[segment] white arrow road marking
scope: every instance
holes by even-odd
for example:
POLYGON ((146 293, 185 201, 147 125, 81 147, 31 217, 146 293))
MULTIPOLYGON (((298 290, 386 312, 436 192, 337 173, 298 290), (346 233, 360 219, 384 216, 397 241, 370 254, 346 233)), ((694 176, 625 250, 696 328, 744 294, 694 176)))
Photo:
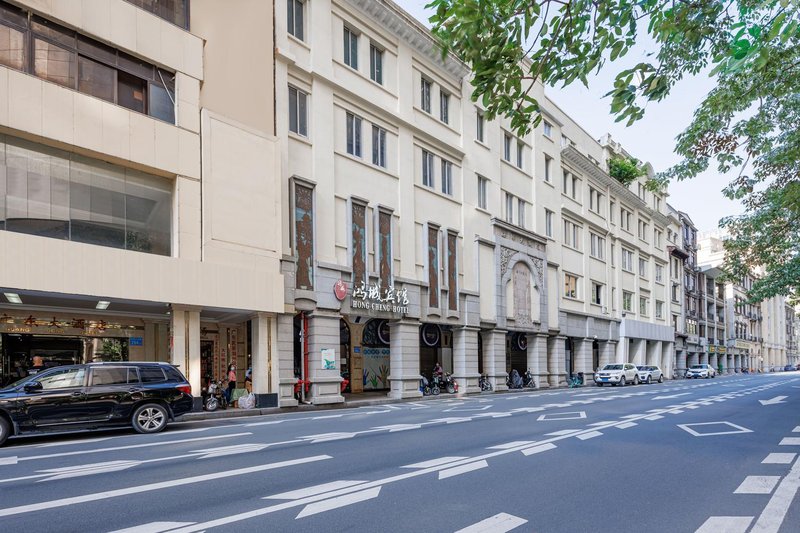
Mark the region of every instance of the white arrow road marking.
POLYGON ((695 533, 745 533, 748 529, 754 517, 750 516, 714 516, 707 519, 701 527, 697 529, 695 533))
POLYGON ((687 392, 688 393, 681 393, 672 395, 660 396, 653 397, 652 400, 669 399, 680 397, 683 396, 691 394, 687 392))
POLYGON ((770 494, 779 481, 781 476, 747 476, 740 485, 734 492, 734 494, 770 494))
POLYGON ((388 430, 390 432, 396 432, 416 429, 420 429, 422 427, 421 424, 393 424, 395 425, 379 426, 371 429, 384 431, 388 430))
POLYGON ((363 491, 352 493, 307 505, 303 509, 295 518, 298 519, 334 509, 350 505, 378 497, 381 487, 375 487, 363 491))
POLYGON ((328 433, 315 435, 303 436, 299 439, 311 441, 312 445, 314 443, 324 442, 337 440, 348 439, 354 437, 361 432, 334 432, 332 433, 328 433))
POLYGON ((30 447, 42 448, 62 446, 77 444, 82 444, 105 441, 110 439, 112 437, 102 437, 104 438, 80 439, 48 443, 39 444, 33 445, 30 447))
POLYGON ((760 400, 758 401, 762 404, 760 405, 772 405, 782 403, 786 403, 782 401, 788 397, 786 396, 778 396, 768 400, 760 400))
POLYGON ((365 483, 367 481, 353 480, 339 480, 310 487, 282 493, 262 498, 263 499, 295 500, 305 498, 322 494, 344 488, 351 487, 365 483))
POLYGON ((151 523, 118 530, 111 532, 112 533, 164 533, 176 528, 188 526, 194 524, 194 522, 153 522, 151 523))
POLYGON ((475 462, 462 465, 444 470, 439 470, 438 479, 440 480, 488 467, 488 464, 486 460, 481 460, 475 462))
POLYGON ((114 461, 85 465, 72 466, 38 471, 49 477, 39 481, 48 481, 78 477, 90 475, 122 471, 141 464, 143 462, 137 461, 122 461, 114 461))
POLYGON ((486 449, 497 449, 501 450, 506 449, 529 445, 535 443, 535 441, 516 441, 512 442, 489 447, 486 449))
POLYGON ((449 417, 447 418, 435 419, 430 421, 430 423, 443 423, 450 424, 455 423, 468 422, 473 419, 469 417, 449 417))
POLYGON ((800 426, 795 427, 792 431, 793 432, 795 433, 800 432, 800 426))
POLYGON ((213 448, 202 450, 191 451, 190 454, 198 456, 198 459, 205 459, 252 452, 260 451, 273 444, 240 444, 242 445, 237 445, 213 448))
POLYGON ((794 463, 791 470, 781 481, 754 526, 752 531, 757 532, 764 532, 777 533, 780 528, 800 486, 800 459, 794 463))
POLYGON ((49 509, 69 506, 83 503, 158 490, 236 476, 324 460, 333 458, 328 455, 319 455, 309 457, 266 464, 185 478, 159 482, 90 494, 83 495, 19 506, 0 509, 0 517, 16 515, 49 509))
POLYGON ((400 467, 402 468, 425 469, 439 466, 468 459, 464 457, 443 457, 439 458, 404 466, 400 467))
POLYGON ((527 520, 505 513, 500 513, 458 531, 455 533, 506 533, 528 522, 527 520))

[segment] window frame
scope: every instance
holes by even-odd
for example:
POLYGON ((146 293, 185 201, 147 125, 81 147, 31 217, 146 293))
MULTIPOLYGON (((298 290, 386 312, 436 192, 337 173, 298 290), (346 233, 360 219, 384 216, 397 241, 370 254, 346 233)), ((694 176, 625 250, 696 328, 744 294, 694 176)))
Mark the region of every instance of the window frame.
POLYGON ((308 93, 293 85, 288 84, 289 118, 288 130, 297 135, 308 138, 308 93), (295 123, 297 129, 292 129, 292 113, 296 113, 295 123), (294 106, 291 105, 292 99, 292 93, 293 89, 296 93, 294 106), (301 112, 301 99, 305 102, 303 114, 301 112))
POLYGON ((378 46, 374 42, 370 41, 370 79, 379 85, 383 85, 383 69, 384 49, 378 46))
POLYGON ((343 27, 343 60, 344 64, 356 71, 358 71, 358 48, 360 34, 346 24, 343 27))
POLYGON ((362 129, 363 119, 359 116, 350 112, 346 112, 346 152, 350 155, 359 159, 363 158, 362 133, 362 129))
POLYGON ((592 286, 591 291, 591 303, 595 305, 603 306, 604 304, 603 302, 604 284, 593 281, 591 283, 592 286))
POLYGON ((564 291, 562 294, 564 298, 576 300, 580 300, 579 281, 579 276, 568 272, 564 272, 564 282, 563 287, 564 291))
POLYGON ((480 175, 477 175, 477 185, 478 189, 477 204, 478 207, 484 210, 488 208, 488 179, 480 175))
POLYGON ((372 124, 372 163, 377 166, 385 169, 388 167, 387 160, 387 131, 376 124, 372 124))
POLYGON ((511 148, 512 136, 508 133, 504 133, 504 142, 503 159, 507 162, 511 162, 511 148))
POLYGON ((305 34, 304 30, 305 18, 305 0, 287 0, 287 33, 298 40, 305 42, 304 36, 305 34), (300 12, 300 22, 299 31, 300 35, 296 34, 297 28, 297 18, 296 14, 300 12), (297 9, 299 4, 300 10, 297 9), (291 9, 288 7, 291 5, 291 9))
POLYGON ((633 313, 632 306, 632 302, 633 292, 623 290, 622 295, 622 310, 627 313, 633 313))
POLYGON ((452 175, 453 163, 443 158, 440 158, 441 178, 440 176, 441 186, 441 192, 446 195, 451 196, 453 195, 453 180, 452 175))
POLYGON ((429 79, 422 75, 421 74, 420 95, 420 108, 425 112, 429 114, 432 112, 431 97, 432 88, 433 82, 429 79))
POLYGON ((422 148, 422 184, 427 187, 434 188, 435 183, 434 170, 434 154, 422 148))
POLYGON ((549 210, 550 209, 545 208, 545 233, 546 237, 553 238, 553 228, 554 212, 549 210))
POLYGON ((440 110, 439 108, 440 121, 446 124, 449 124, 449 110, 450 94, 440 88, 439 92, 440 96, 440 110))
POLYGON ((476 115, 476 138, 479 142, 484 143, 485 141, 485 118, 483 113, 481 110, 477 110, 476 115))

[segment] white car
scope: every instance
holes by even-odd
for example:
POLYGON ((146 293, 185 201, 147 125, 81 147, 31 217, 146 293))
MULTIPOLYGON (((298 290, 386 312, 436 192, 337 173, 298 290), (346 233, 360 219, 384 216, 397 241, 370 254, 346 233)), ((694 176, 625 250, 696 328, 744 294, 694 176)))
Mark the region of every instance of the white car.
POLYGON ((695 364, 688 369, 686 373, 686 379, 699 378, 715 378, 716 374, 716 370, 708 364, 695 364))
POLYGON ((637 366, 637 371, 640 382, 644 383, 649 384, 654 381, 661 383, 663 382, 663 374, 661 370, 658 366, 650 365, 646 366, 637 366))
POLYGON ((606 364, 600 371, 596 373, 594 379, 597 386, 601 386, 607 383, 614 385, 624 386, 627 383, 639 384, 639 376, 635 365, 629 363, 619 364, 606 364))

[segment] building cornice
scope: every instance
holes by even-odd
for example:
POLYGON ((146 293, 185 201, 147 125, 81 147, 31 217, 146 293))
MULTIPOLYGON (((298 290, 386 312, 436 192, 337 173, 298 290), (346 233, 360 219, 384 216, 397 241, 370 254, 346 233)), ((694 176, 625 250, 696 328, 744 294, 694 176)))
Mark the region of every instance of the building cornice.
POLYGON ((548 242, 547 238, 535 233, 517 226, 495 217, 493 217, 490 222, 496 227, 517 235, 534 241, 546 247, 548 242))

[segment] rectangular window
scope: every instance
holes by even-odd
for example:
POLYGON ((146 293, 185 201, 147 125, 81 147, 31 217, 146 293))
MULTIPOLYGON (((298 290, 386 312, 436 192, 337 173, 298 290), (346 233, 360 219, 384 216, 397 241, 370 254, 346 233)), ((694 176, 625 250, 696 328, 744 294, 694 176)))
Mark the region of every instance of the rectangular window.
POLYGON ((591 303, 598 305, 603 305, 602 293, 603 295, 603 285, 592 281, 592 288, 591 303))
POLYGON ((488 180, 481 176, 477 176, 478 192, 478 200, 477 204, 479 208, 487 209, 488 203, 487 192, 487 188, 488 180))
POLYGON ((457 252, 457 235, 453 233, 447 233, 448 255, 448 305, 449 309, 454 311, 458 309, 458 275, 457 252))
POLYGON ((590 210, 600 215, 602 214, 602 204, 603 196, 600 192, 593 188, 589 186, 590 192, 590 210))
POLYGON ((647 272, 648 260, 643 258, 639 258, 638 264, 639 268, 639 276, 644 277, 642 278, 647 278, 648 273, 647 272))
POLYGON ((372 125, 372 164, 385 168, 387 167, 386 156, 386 130, 376 125, 372 125))
MULTIPOLYGON (((5 25, 0 24, 0 64, 19 70, 23 70, 25 63, 25 36, 23 32, 5 25)), ((0 11, 0 17, 6 12, 0 11)))
POLYGON ((663 273, 664 269, 662 265, 657 264, 655 267, 655 281, 662 283, 663 283, 663 273))
POLYGON ((476 137, 479 142, 484 142, 484 118, 483 113, 479 110, 476 114, 476 137))
POLYGON ((591 239, 591 256, 604 261, 605 239, 593 233, 590 233, 591 239))
POLYGON ((39 77, 60 85, 75 89, 76 69, 76 54, 54 44, 37 38, 34 41, 34 74, 39 77))
POLYGON ((189 29, 189 13, 188 0, 125 0, 155 15, 160 18, 178 26, 184 29, 189 29))
POLYGON ((523 228, 525 227, 526 211, 525 207, 526 202, 522 199, 518 199, 518 204, 517 221, 519 226, 523 228))
POLYGON ((612 224, 615 222, 615 202, 611 201, 609 205, 609 219, 612 224))
POLYGON ((81 56, 78 57, 78 90, 83 93, 91 95, 105 100, 110 102, 114 102, 115 88, 115 69, 108 67, 103 64, 81 56))
POLYGON ((543 121, 543 133, 546 137, 551 138, 552 134, 552 126, 549 122, 545 121, 543 121))
POLYGON ((580 180, 573 175, 572 179, 571 198, 577 201, 580 201, 580 180))
POLYGON ((422 76, 421 81, 420 105, 423 111, 430 113, 431 111, 431 92, 432 82, 422 76))
POLYGON ((445 92, 440 90, 440 120, 445 123, 449 123, 449 101, 450 95, 445 92))
POLYGON ((655 312, 656 318, 661 319, 663 319, 663 312, 664 302, 662 301, 658 301, 657 299, 656 303, 655 312))
POLYGON ((452 196, 453 192, 452 175, 452 163, 443 159, 441 161, 441 187, 442 193, 452 196))
POLYGON ((578 286, 578 277, 570 274, 564 273, 564 296, 568 298, 579 299, 578 286))
POLYGON ((633 252, 622 247, 622 269, 629 272, 633 272, 633 252))
POLYGON ((620 210, 620 223, 622 228, 629 232, 630 232, 630 228, 632 213, 629 211, 621 207, 620 210))
POLYGON ((551 174, 552 158, 546 155, 545 154, 544 161, 544 180, 549 183, 551 182, 551 174))
POLYGON ((648 298, 641 296, 639 299, 639 314, 642 316, 648 316, 649 314, 649 309, 648 311, 649 303, 648 298))
POLYGON ((517 145, 517 157, 516 166, 521 169, 523 168, 523 160, 524 144, 518 140, 517 145))
POLYGON ((554 213, 546 209, 545 210, 545 233, 547 237, 553 238, 553 217, 554 213))
POLYGON ((649 224, 643 221, 644 220, 639 220, 638 223, 638 236, 640 240, 646 241, 647 240, 649 224))
POLYGON ((615 246, 612 242, 610 250, 610 252, 611 266, 614 267, 615 265, 615 246))
POLYGON ((506 133, 504 136, 504 154, 503 156, 505 161, 511 161, 511 152, 512 140, 511 135, 506 133))
POLYGON ((435 308, 439 308, 439 232, 437 227, 429 226, 428 231, 428 274, 429 296, 429 306, 435 308))
POLYGON ((299 135, 307 136, 308 132, 307 125, 307 94, 295 87, 289 86, 288 90, 289 94, 289 130, 299 135))
POLYGON ((657 248, 661 248, 662 244, 662 232, 659 230, 655 229, 654 232, 654 243, 657 248))
POLYGON ((568 220, 564 220, 564 244, 577 250, 581 250, 580 242, 581 244, 580 226, 568 220))
POLYGON ((350 29, 345 26, 343 30, 344 58, 344 63, 354 69, 358 71, 358 35, 350 29))
POLYGON ((298 0, 287 0, 287 27, 288 33, 300 40, 304 40, 304 1, 298 0))
POLYGON ((379 255, 379 263, 378 267, 381 284, 382 287, 387 287, 391 285, 392 259, 392 241, 391 237, 392 215, 390 212, 380 211, 378 216, 379 238, 379 243, 378 247, 379 255))
POLYGON ((633 294, 627 291, 623 291, 623 298, 622 307, 623 311, 632 312, 632 298, 633 294))
POLYGON ((350 113, 346 113, 346 137, 347 153, 356 157, 362 157, 361 130, 362 119, 350 113))
POLYGON ((295 258, 297 262, 297 270, 295 278, 297 290, 314 290, 314 222, 313 199, 313 189, 298 183, 295 187, 294 232, 294 244, 295 258))
POLYGON ((370 46, 370 78, 377 83, 382 85, 383 81, 383 50, 372 44, 370 46))
POLYGON ((506 203, 506 211, 505 222, 513 223, 514 196, 508 193, 507 192, 505 197, 506 203))
POLYGON ((362 282, 367 283, 368 280, 366 271, 367 253, 366 214, 366 206, 360 203, 352 202, 352 252, 353 286, 357 286, 362 282))
POLYGON ((422 181, 423 185, 434 188, 434 155, 426 150, 422 150, 422 181))

